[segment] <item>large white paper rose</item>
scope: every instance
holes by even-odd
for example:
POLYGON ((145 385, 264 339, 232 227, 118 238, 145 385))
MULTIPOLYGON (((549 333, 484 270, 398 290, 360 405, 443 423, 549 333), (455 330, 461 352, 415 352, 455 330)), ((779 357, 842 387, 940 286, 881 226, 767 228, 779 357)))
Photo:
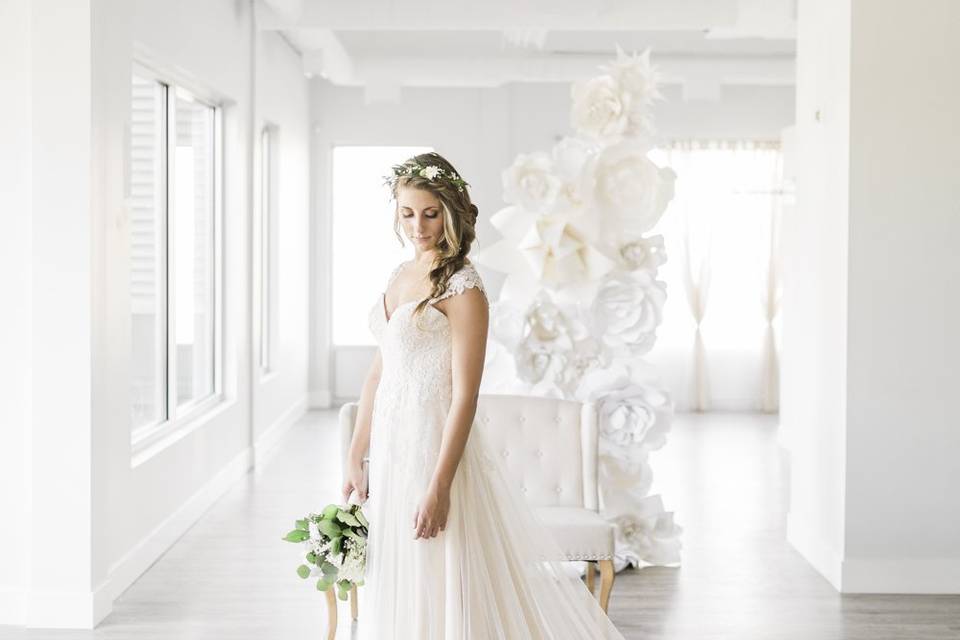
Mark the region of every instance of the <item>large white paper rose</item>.
POLYGON ((649 138, 653 132, 652 103, 662 97, 657 87, 659 74, 649 61, 650 49, 640 55, 629 56, 617 45, 618 59, 599 67, 601 74, 588 80, 575 83, 570 90, 573 103, 571 114, 571 124, 581 134, 609 144, 615 143, 624 138, 649 138))
POLYGON ((625 240, 636 240, 657 224, 673 195, 676 175, 671 168, 660 168, 647 157, 648 147, 629 141, 624 141, 605 149, 592 158, 584 172, 582 190, 588 199, 588 206, 593 206, 597 211, 608 242, 616 242, 617 246, 625 240))
POLYGON ((618 82, 622 91, 631 95, 631 104, 635 106, 651 106, 655 100, 663 97, 657 86, 659 82, 659 72, 650 64, 650 48, 639 54, 627 55, 619 45, 617 45, 617 59, 599 67, 600 71, 608 75, 618 82))
POLYGON ((566 136, 555 144, 551 152, 555 173, 562 182, 561 191, 562 203, 567 210, 582 210, 585 199, 581 190, 583 185, 582 175, 590 157, 598 151, 598 147, 594 143, 579 137, 566 136))
POLYGON ((673 407, 669 394, 648 382, 641 384, 633 379, 628 368, 620 364, 589 372, 581 382, 577 395, 584 400, 598 402, 600 433, 600 453, 615 458, 627 469, 644 465, 647 452, 658 449, 664 445, 669 430, 673 407))
POLYGON ((630 96, 622 90, 620 83, 610 76, 603 74, 584 81, 574 83, 571 88, 571 97, 573 101, 571 112, 571 124, 578 133, 605 141, 614 141, 622 137, 630 122, 630 96))
POLYGON ((662 321, 662 312, 667 296, 665 283, 654 278, 651 271, 639 271, 633 274, 615 276, 608 279, 600 286, 591 308, 596 333, 601 336, 604 343, 610 347, 627 349, 632 356, 644 355, 652 349, 656 339, 656 330, 662 321))
POLYGON ((553 161, 551 155, 545 152, 540 151, 528 154, 519 154, 512 165, 503 171, 502 178, 504 198, 507 202, 519 204, 530 211, 541 212, 547 211, 553 206, 562 187, 562 181, 553 173, 553 161))

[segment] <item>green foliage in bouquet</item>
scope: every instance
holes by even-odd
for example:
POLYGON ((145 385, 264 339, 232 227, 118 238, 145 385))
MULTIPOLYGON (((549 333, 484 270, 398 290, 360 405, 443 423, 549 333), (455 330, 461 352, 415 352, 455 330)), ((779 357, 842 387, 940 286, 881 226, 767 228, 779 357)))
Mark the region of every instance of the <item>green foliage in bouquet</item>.
POLYGON ((362 586, 366 563, 366 549, 368 533, 368 523, 359 504, 352 504, 345 508, 336 504, 328 504, 320 514, 311 513, 305 518, 296 521, 296 528, 288 533, 282 539, 289 542, 302 543, 307 550, 305 558, 307 563, 297 566, 297 573, 303 580, 312 576, 319 577, 316 584, 317 590, 326 591, 336 584, 339 599, 346 600, 351 589, 355 586, 362 586))

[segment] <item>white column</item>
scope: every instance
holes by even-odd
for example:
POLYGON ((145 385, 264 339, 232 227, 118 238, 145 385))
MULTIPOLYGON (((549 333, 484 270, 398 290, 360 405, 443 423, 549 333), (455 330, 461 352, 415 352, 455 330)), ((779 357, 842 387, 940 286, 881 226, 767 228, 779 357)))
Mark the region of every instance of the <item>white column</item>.
POLYGON ((27 557, 29 579, 26 602, 26 625, 57 627, 93 626, 93 552, 92 445, 93 424, 92 375, 92 304, 91 117, 91 0, 33 0, 32 7, 32 369, 30 376, 32 404, 30 471, 30 549, 27 557))
POLYGON ((31 12, 29 0, 7 0, 0 3, 0 76, 3 82, 3 96, 0 102, 0 218, 3 226, 0 241, 0 351, 4 360, 0 370, 0 525, 0 625, 20 625, 24 624, 27 575, 28 528, 27 475, 29 467, 25 457, 29 438, 31 362, 30 346, 31 192, 31 44, 31 12))
POLYGON ((799 4, 797 122, 799 152, 797 212, 788 229, 785 285, 783 419, 791 435, 791 501, 787 536, 796 547, 841 592, 960 593, 960 502, 955 493, 960 481, 958 417, 951 407, 960 384, 960 295, 960 191, 960 77, 955 66, 960 57, 960 4, 947 0, 911 3, 900 0, 804 0, 799 4))

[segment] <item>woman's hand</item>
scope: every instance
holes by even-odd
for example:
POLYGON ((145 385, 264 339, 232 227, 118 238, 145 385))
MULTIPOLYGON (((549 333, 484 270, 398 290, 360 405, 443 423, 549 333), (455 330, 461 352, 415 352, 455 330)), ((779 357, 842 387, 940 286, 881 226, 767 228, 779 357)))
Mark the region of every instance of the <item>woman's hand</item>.
POLYGON ((415 534, 414 539, 435 537, 439 532, 444 530, 450 507, 450 497, 449 490, 431 484, 414 515, 414 524, 415 534))
POLYGON ((359 460, 351 460, 347 462, 346 479, 342 487, 343 499, 343 503, 347 504, 351 493, 355 491, 361 504, 366 501, 368 488, 364 480, 363 463, 359 460))

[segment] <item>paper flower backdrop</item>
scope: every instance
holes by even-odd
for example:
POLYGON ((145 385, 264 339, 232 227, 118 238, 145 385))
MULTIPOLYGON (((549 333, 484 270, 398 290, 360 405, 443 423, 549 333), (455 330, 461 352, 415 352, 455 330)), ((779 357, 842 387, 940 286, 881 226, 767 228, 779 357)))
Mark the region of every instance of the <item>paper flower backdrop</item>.
POLYGON ((652 106, 661 96, 657 89, 658 74, 649 62, 649 50, 629 57, 618 45, 616 60, 599 67, 601 74, 572 86, 570 122, 576 132, 559 140, 551 150, 520 154, 502 174, 504 207, 490 219, 504 238, 475 255, 476 263, 507 274, 499 299, 491 305, 491 333, 484 387, 487 392, 520 393, 598 402, 600 414, 600 472, 603 515, 616 525, 616 567, 679 564, 680 528, 657 496, 649 495, 652 480, 649 453, 665 445, 674 403, 643 356, 653 348, 667 293, 665 284, 656 277, 666 258, 662 235, 647 235, 664 213, 674 194, 675 172, 648 159, 653 131, 652 106))

